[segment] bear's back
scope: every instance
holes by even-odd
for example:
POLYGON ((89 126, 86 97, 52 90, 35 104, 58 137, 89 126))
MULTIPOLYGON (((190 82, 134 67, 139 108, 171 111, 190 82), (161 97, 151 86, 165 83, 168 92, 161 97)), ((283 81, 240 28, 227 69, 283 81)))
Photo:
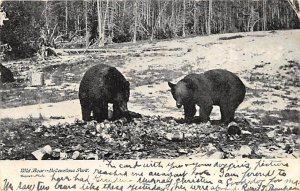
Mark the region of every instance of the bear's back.
POLYGON ((238 76, 231 72, 226 70, 220 69, 213 69, 215 70, 210 70, 205 72, 204 75, 207 80, 211 83, 213 89, 222 89, 226 90, 229 88, 233 87, 242 88, 242 89, 246 87, 245 86, 238 76))
POLYGON ((122 91, 123 85, 126 81, 125 77, 114 67, 109 66, 104 64, 99 64, 94 66, 87 70, 82 79, 80 83, 79 90, 79 92, 81 92, 84 94, 89 94, 89 96, 96 96, 103 93, 108 92, 114 93, 115 92, 122 91))
POLYGON ((205 78, 206 78, 210 85, 211 91, 211 96, 215 98, 217 100, 222 99, 222 97, 226 97, 229 95, 234 95, 238 97, 239 98, 238 102, 241 102, 244 98, 246 90, 245 86, 238 76, 231 72, 226 70, 220 69, 213 69, 215 70, 210 70, 204 73, 205 78))
POLYGON ((4 83, 9 82, 13 82, 15 81, 13 75, 13 74, 10 69, 9 69, 1 64, 0 65, 0 70, 1 76, 0 74, 1 80, 1 82, 4 83))

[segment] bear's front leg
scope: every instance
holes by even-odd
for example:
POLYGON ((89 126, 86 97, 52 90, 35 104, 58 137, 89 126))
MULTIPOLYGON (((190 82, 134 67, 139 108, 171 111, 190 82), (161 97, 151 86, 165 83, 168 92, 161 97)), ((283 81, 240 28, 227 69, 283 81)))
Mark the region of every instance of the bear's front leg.
POLYGON ((196 109, 195 104, 191 104, 189 105, 184 105, 184 113, 185 119, 187 123, 191 123, 193 120, 193 118, 196 113, 196 109))
POLYGON ((94 119, 98 122, 102 122, 106 119, 108 119, 108 103, 103 101, 97 101, 97 102, 92 105, 94 105, 93 112, 94 119))
POLYGON ((213 108, 213 106, 209 104, 203 104, 200 106, 200 110, 199 114, 200 113, 199 115, 201 122, 206 122, 210 120, 210 117, 209 117, 213 108))
POLYGON ((113 120, 119 119, 119 118, 127 116, 125 115, 125 111, 122 111, 121 107, 120 109, 120 104, 116 103, 114 103, 113 106, 113 120))

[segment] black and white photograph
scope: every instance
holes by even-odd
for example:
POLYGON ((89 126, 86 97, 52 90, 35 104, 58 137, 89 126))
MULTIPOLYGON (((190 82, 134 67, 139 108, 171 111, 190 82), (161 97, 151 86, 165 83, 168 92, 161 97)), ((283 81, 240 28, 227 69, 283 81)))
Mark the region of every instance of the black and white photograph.
POLYGON ((0 91, 0 160, 128 160, 161 159, 300 159, 300 153, 300 0, 126 0, 46 1, 1 1, 0 14, 0 70, 1 74, 0 91))

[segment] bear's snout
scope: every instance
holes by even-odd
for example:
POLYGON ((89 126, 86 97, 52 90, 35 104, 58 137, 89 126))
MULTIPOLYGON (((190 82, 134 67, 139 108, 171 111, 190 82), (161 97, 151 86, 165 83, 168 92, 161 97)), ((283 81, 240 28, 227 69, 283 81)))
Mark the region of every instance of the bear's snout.
POLYGON ((127 103, 125 102, 123 102, 119 104, 120 109, 123 113, 128 111, 127 103))
POLYGON ((176 104, 177 108, 181 108, 183 106, 180 104, 176 104))

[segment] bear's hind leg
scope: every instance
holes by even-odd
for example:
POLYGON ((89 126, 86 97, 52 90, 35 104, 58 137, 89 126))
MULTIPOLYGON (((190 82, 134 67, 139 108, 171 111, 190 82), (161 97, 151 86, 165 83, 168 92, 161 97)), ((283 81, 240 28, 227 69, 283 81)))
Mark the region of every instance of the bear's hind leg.
POLYGON ((91 105, 88 100, 80 100, 82 115, 82 120, 86 121, 90 121, 91 119, 91 113, 92 109, 91 105))
POLYGON ((82 120, 86 121, 90 121, 91 119, 91 113, 92 109, 88 107, 83 106, 81 107, 82 111, 82 120))
POLYGON ((185 119, 188 123, 192 122, 193 118, 194 117, 196 113, 196 109, 195 105, 191 104, 192 105, 184 105, 184 113, 185 119))
POLYGON ((108 119, 108 104, 107 102, 103 102, 97 101, 97 102, 92 105, 94 105, 93 109, 93 113, 94 119, 98 122, 102 122, 106 119, 108 119))
POLYGON ((227 103, 222 103, 224 104, 220 104, 221 120, 221 122, 227 124, 233 121, 234 119, 235 111, 237 107, 233 106, 229 106, 231 105, 227 103))

